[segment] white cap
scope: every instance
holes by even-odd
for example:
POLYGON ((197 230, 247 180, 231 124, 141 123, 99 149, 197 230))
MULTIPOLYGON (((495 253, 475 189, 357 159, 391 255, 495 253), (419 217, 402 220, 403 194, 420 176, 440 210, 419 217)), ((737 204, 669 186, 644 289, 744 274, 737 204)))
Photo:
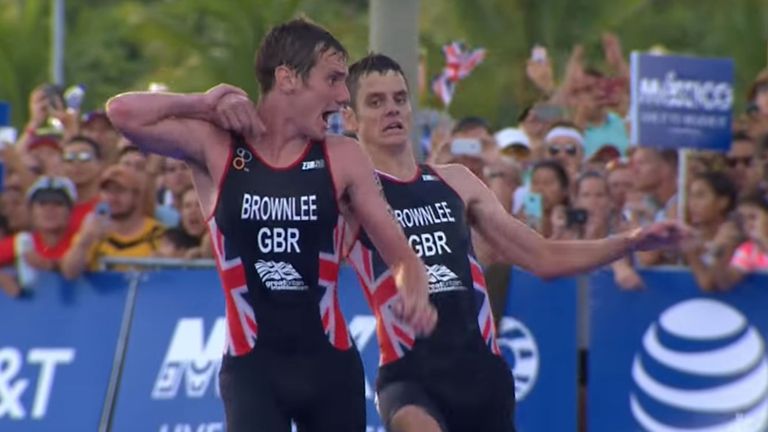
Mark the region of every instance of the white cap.
POLYGON ((500 130, 495 134, 495 138, 500 149, 504 149, 513 145, 519 145, 524 147, 530 149, 530 141, 525 132, 517 128, 508 127, 500 130))

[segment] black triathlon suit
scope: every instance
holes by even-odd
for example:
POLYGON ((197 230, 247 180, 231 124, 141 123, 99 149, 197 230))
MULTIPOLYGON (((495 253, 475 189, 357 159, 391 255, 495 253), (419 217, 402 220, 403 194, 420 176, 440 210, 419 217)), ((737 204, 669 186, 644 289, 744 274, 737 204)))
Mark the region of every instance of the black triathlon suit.
POLYGON ((383 173, 378 174, 384 193, 411 246, 424 262, 429 278, 430 300, 438 312, 438 324, 430 337, 416 339, 411 328, 393 316, 392 307, 399 298, 391 274, 364 231, 360 232, 357 240, 347 254, 358 275, 369 303, 377 319, 377 338, 380 346, 381 360, 377 382, 377 406, 383 422, 389 427, 394 414, 405 405, 416 405, 429 413, 446 432, 508 432, 514 430, 514 383, 510 369, 502 357, 496 342, 494 324, 481 267, 475 258, 464 204, 460 196, 429 165, 420 165, 415 178, 403 182, 383 173))
POLYGON ((225 297, 227 324, 227 347, 220 372, 220 389, 225 408, 228 432, 289 432, 293 420, 300 431, 363 432, 366 426, 363 369, 359 354, 351 340, 337 297, 337 281, 343 237, 343 228, 324 141, 309 142, 303 155, 289 167, 271 167, 237 135, 232 137, 233 142, 213 216, 208 223, 225 297))

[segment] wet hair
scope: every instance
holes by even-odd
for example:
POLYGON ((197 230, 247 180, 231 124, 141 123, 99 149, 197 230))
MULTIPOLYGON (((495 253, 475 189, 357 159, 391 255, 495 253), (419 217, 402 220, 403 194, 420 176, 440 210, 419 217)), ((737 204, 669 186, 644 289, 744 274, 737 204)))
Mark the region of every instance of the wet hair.
POLYGON ((293 70, 305 80, 321 55, 329 51, 338 52, 345 58, 349 55, 343 46, 332 34, 322 27, 303 18, 299 18, 273 27, 263 40, 256 54, 254 69, 262 94, 266 94, 273 88, 275 81, 274 71, 281 66, 286 66, 293 70))
POLYGON ((71 145, 76 144, 82 143, 87 145, 91 147, 93 151, 95 156, 97 160, 102 160, 101 146, 98 142, 89 137, 82 135, 78 135, 71 138, 65 142, 63 147, 65 148, 71 145))
POLYGON ((715 171, 709 171, 693 176, 692 181, 700 180, 705 182, 712 190, 717 197, 726 197, 728 200, 728 205, 725 211, 726 213, 730 213, 735 208, 738 192, 734 184, 726 174, 715 171))
POLYGON ((351 107, 355 108, 356 97, 359 90, 360 79, 372 73, 385 74, 389 72, 394 72, 399 74, 403 77, 408 87, 408 82, 400 65, 393 59, 385 55, 376 53, 371 53, 350 66, 348 75, 346 80, 346 84, 350 93, 351 107))

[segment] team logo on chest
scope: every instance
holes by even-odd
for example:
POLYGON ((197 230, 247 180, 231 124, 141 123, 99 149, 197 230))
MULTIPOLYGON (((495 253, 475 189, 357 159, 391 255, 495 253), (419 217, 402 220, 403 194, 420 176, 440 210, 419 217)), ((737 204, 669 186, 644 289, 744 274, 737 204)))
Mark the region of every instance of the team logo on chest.
POLYGON ((309 289, 302 277, 290 263, 282 262, 259 260, 254 264, 256 269, 265 286, 271 290, 279 291, 279 290, 302 291, 309 289))
POLYGON ((429 287, 429 293, 436 293, 449 291, 462 290, 466 289, 457 275, 447 267, 441 264, 437 264, 433 265, 426 265, 429 287))

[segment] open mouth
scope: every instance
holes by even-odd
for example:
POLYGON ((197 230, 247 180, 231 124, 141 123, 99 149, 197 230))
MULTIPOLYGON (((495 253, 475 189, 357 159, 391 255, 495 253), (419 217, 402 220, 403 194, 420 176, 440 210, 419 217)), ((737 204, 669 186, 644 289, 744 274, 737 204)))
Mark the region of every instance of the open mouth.
POLYGON ((330 118, 335 112, 336 111, 324 111, 321 116, 323 121, 324 122, 326 126, 328 126, 330 118))
POLYGON ((404 130, 404 126, 402 122, 400 121, 395 121, 390 123, 389 123, 385 126, 383 130, 384 132, 391 131, 402 131, 404 130))

